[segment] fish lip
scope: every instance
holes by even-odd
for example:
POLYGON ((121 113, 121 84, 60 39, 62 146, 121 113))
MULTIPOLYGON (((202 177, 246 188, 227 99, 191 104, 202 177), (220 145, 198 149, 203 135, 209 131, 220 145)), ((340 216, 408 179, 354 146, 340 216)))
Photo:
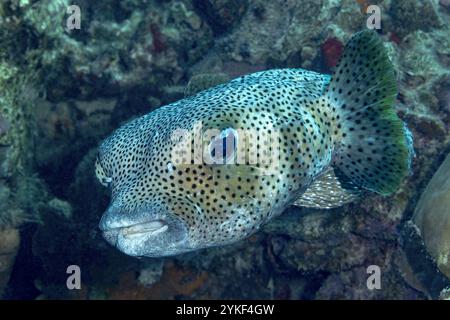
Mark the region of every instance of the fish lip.
POLYGON ((175 255, 183 252, 190 251, 189 231, 185 221, 181 219, 176 215, 161 208, 156 206, 142 206, 133 210, 128 210, 116 202, 111 204, 102 216, 98 227, 102 232, 102 236, 108 243, 122 252, 130 256, 140 257, 144 256, 149 257, 159 257, 175 255))
POLYGON ((118 227, 118 228, 124 237, 129 237, 136 236, 144 234, 151 235, 156 235, 167 230, 169 225, 163 220, 159 219, 154 220, 150 220, 145 222, 141 222, 133 224, 126 226, 118 227))
POLYGON ((146 208, 138 209, 133 211, 123 210, 120 203, 118 204, 113 202, 102 216, 99 223, 99 229, 102 231, 109 231, 111 230, 131 227, 135 225, 150 223, 154 221, 164 221, 165 214, 160 214, 154 213, 151 208, 146 208))
POLYGON ((139 222, 125 225, 114 227, 108 227, 101 224, 100 228, 105 236, 105 237, 110 239, 113 236, 117 237, 120 233, 124 238, 128 238, 142 236, 155 236, 168 230, 168 224, 164 220, 160 219, 153 219, 147 221, 139 222))

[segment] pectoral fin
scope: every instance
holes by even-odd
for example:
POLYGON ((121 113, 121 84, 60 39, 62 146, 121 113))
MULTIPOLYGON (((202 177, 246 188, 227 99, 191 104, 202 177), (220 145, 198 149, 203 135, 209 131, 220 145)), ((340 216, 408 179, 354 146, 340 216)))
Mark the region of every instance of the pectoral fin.
POLYGON ((321 209, 329 209, 338 207, 356 200, 360 197, 362 190, 342 176, 337 169, 330 167, 319 178, 315 180, 301 197, 293 203, 294 205, 321 209))

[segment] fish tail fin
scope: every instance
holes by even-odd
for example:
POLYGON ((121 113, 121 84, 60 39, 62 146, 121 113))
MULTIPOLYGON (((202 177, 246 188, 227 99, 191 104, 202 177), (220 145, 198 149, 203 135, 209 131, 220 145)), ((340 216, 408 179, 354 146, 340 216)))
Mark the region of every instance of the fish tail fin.
POLYGON ((412 135, 406 126, 395 112, 394 105, 397 92, 396 78, 393 67, 384 48, 383 42, 375 32, 366 30, 355 34, 345 47, 343 54, 325 94, 327 99, 335 111, 335 130, 333 135, 335 143, 335 148, 332 165, 354 184, 362 188, 387 196, 397 190, 403 180, 410 171, 411 159, 414 153, 412 146, 412 135))

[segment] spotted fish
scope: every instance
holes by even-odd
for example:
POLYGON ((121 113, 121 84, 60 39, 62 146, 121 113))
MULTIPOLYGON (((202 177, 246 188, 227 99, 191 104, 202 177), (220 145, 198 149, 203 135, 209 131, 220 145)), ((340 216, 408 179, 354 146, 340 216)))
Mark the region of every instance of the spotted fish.
POLYGON ((371 31, 363 31, 354 35, 345 47, 341 60, 332 76, 301 69, 276 69, 249 74, 198 92, 129 122, 118 129, 101 144, 96 162, 96 174, 100 182, 111 190, 111 201, 99 224, 106 241, 128 255, 155 257, 174 255, 203 248, 233 243, 255 233, 262 225, 283 212, 288 206, 295 205, 318 208, 334 208, 355 200, 368 191, 388 195, 394 192, 408 173, 412 155, 412 139, 408 129, 395 113, 393 106, 397 92, 395 73, 378 35, 371 31), (269 156, 269 161, 259 161, 263 153, 269 156))

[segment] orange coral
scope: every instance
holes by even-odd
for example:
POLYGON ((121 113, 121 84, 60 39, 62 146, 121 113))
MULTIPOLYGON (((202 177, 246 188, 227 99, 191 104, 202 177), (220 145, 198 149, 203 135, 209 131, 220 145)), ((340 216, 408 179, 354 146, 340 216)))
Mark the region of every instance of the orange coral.
POLYGON ((174 262, 167 262, 164 268, 164 272, 160 281, 150 287, 146 287, 138 282, 135 272, 127 272, 122 275, 117 286, 106 290, 107 294, 110 299, 135 300, 164 299, 174 299, 180 296, 192 297, 193 294, 204 285, 208 277, 206 271, 199 274, 192 270, 186 268, 178 267, 174 262))

